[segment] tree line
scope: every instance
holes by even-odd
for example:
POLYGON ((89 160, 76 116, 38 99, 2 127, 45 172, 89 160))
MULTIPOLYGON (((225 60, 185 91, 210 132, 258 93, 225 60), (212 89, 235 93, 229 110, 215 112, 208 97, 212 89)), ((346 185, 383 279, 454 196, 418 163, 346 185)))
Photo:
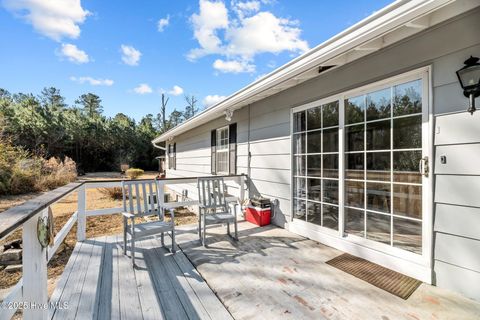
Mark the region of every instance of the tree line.
POLYGON ((77 164, 79 172, 110 171, 117 171, 122 163, 148 170, 158 169, 158 163, 154 158, 160 154, 160 150, 154 148, 151 143, 152 139, 198 113, 197 100, 194 96, 185 96, 186 105, 183 110, 174 109, 170 114, 166 114, 167 106, 169 99, 163 93, 158 115, 148 114, 138 121, 122 113, 118 113, 113 117, 108 117, 103 114, 102 100, 98 95, 91 93, 83 94, 76 99, 74 105, 70 106, 65 102, 65 97, 61 95, 60 90, 54 87, 43 88, 39 95, 20 93, 12 93, 0 88, 0 112, 1 134, 7 137, 14 145, 23 147, 34 154, 45 157, 72 158, 77 164))

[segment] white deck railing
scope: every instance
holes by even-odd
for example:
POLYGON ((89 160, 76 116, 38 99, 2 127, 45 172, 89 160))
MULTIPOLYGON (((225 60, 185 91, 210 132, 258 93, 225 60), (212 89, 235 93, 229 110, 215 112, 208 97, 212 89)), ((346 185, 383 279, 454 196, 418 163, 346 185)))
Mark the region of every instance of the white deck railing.
MULTIPOLYGON (((72 183, 44 194, 19 206, 10 209, 0 214, 0 241, 19 228, 23 227, 22 233, 23 249, 23 277, 11 290, 0 304, 0 320, 11 319, 18 309, 23 309, 23 319, 49 319, 49 308, 56 307, 49 305, 47 286, 47 265, 74 225, 77 224, 77 241, 82 241, 86 239, 86 217, 120 213, 124 209, 121 207, 87 210, 88 200, 86 190, 93 188, 104 188, 121 187, 122 180, 108 181, 86 181, 72 183), (56 235, 52 245, 46 248, 42 248, 37 237, 37 227, 38 219, 48 215, 48 211, 51 206, 73 193, 78 191, 77 209, 56 235)), ((195 205, 195 199, 181 202, 169 203, 164 203, 164 197, 165 187, 172 185, 196 183, 197 177, 165 179, 157 180, 159 195, 159 200, 164 208, 195 205)), ((240 192, 238 200, 243 203, 245 188, 245 175, 238 175, 234 176, 224 176, 224 181, 231 181, 238 184, 240 192)))

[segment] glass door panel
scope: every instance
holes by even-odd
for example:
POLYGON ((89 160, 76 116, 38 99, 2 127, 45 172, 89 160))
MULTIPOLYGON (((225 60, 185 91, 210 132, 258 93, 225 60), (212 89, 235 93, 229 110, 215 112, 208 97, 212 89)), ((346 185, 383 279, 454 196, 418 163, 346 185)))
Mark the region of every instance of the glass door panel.
POLYGON ((292 153, 293 217, 318 226, 339 231, 339 227, 344 226, 339 235, 358 237, 387 246, 422 254, 422 242, 424 178, 418 170, 425 146, 423 128, 423 80, 419 79, 360 91, 359 95, 342 97, 343 103, 337 100, 327 103, 322 103, 293 113, 292 126, 292 153), (338 149, 343 144, 343 150, 338 149))
POLYGON ((422 175, 417 171, 422 154, 422 80, 416 80, 359 95, 345 100, 345 151, 344 194, 345 216, 344 230, 347 235, 353 235, 416 253, 421 253, 422 249, 422 175))
POLYGON ((294 218, 327 228, 337 230, 339 229, 339 110, 339 101, 332 102, 313 107, 307 110, 294 113, 293 118, 293 153, 298 152, 293 158, 293 166, 294 182, 293 186, 294 206, 294 218), (306 163, 302 162, 305 157, 306 163), (305 164, 305 169, 301 166, 305 164))

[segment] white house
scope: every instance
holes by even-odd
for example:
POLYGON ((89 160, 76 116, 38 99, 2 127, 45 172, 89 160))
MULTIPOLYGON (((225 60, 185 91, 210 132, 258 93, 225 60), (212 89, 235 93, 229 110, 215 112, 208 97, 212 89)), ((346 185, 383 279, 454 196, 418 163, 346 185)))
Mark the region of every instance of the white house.
MULTIPOLYGON (((167 142, 167 177, 243 174, 248 176, 248 196, 261 195, 278 200, 273 223, 296 233, 377 263, 431 284, 455 290, 469 297, 480 299, 480 149, 480 112, 469 114, 469 99, 465 97, 456 74, 470 56, 480 57, 480 0, 401 0, 395 2, 258 80, 239 90, 221 102, 156 138, 153 143, 167 142)), ((195 198, 195 189, 184 185, 189 197, 195 198)))

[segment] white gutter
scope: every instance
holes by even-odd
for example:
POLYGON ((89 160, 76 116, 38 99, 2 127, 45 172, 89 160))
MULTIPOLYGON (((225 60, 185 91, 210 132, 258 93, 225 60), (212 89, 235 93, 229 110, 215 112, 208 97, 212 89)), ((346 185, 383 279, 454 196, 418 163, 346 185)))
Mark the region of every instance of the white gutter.
POLYGON ((155 143, 160 142, 162 141, 159 141, 155 142, 156 138, 153 142, 152 140, 152 145, 156 148, 160 149, 164 151, 166 151, 166 148, 158 145, 155 143))
MULTIPOLYGON (((168 140, 194 127, 205 123, 221 116, 226 109, 238 109, 245 106, 245 101, 281 83, 296 77, 305 72, 316 68, 341 55, 361 45, 399 28, 413 20, 436 10, 448 4, 455 2, 455 0, 398 0, 375 13, 302 55, 273 71, 264 77, 250 84, 203 112, 166 132, 152 141, 156 143, 168 140)), ((468 0, 463 2, 473 2, 468 0)))

